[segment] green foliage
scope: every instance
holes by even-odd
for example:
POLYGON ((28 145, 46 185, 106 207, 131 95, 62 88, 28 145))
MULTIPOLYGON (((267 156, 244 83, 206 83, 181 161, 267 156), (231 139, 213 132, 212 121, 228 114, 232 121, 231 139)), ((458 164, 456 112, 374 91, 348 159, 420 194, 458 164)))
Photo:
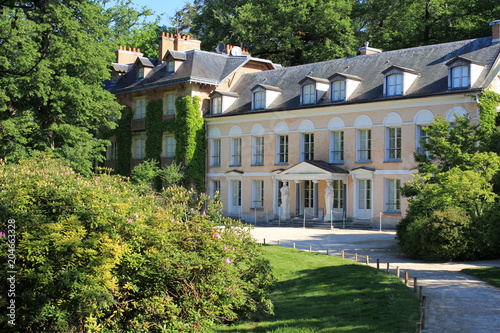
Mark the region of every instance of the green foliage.
POLYGON ((132 171, 131 176, 131 180, 136 184, 147 189, 153 189, 155 188, 154 184, 160 170, 159 166, 157 161, 153 159, 148 159, 143 162, 135 167, 132 171))
POLYGON ((77 1, 37 2, 30 8, 14 8, 2 7, 0 14, 0 84, 3 88, 0 95, 0 144, 3 148, 1 157, 15 160, 20 157, 29 155, 36 151, 51 151, 70 160, 79 171, 90 174, 93 160, 101 160, 106 144, 97 137, 97 131, 115 126, 109 119, 118 114, 120 108, 113 95, 102 89, 102 82, 109 77, 109 64, 113 58, 112 48, 107 37, 109 31, 102 18, 102 9, 96 2, 88 0, 77 1), (16 127, 14 131, 6 130, 16 127))
POLYGON ((176 150, 175 155, 177 160, 184 164, 186 175, 185 179, 187 187, 195 187, 203 192, 206 165, 205 161, 206 157, 206 145, 204 121, 201 115, 200 106, 200 98, 187 96, 185 97, 176 99, 176 110, 175 127, 174 131, 176 140, 176 150))
POLYGON ((478 105, 480 122, 478 128, 478 135, 483 147, 486 149, 500 152, 498 148, 498 143, 500 138, 496 129, 497 124, 496 122, 498 115, 497 108, 500 101, 500 95, 492 91, 486 91, 481 94, 478 105))
POLYGON ((118 122, 118 125, 115 131, 116 137, 120 139, 116 141, 117 152, 116 163, 116 172, 121 175, 126 176, 130 175, 131 168, 130 164, 132 155, 131 149, 132 143, 132 138, 131 123, 133 115, 132 109, 129 107, 124 107, 121 117, 118 122))
POLYGON ((145 148, 146 158, 156 160, 159 166, 161 162, 162 144, 163 133, 165 126, 163 122, 163 113, 162 106, 163 104, 161 100, 157 101, 149 102, 146 107, 146 139, 145 148))
POLYGON ((481 268, 476 268, 464 269, 460 272, 473 276, 482 280, 498 288, 500 288, 500 267, 483 267, 481 268))
MULTIPOLYGON (((18 165, 0 165, 0 230, 6 234, 8 219, 16 219, 16 302, 18 309, 15 328, 19 331, 42 332, 201 332, 216 322, 231 321, 256 310, 271 311, 272 307, 268 297, 268 291, 273 281, 268 261, 263 258, 261 248, 242 225, 235 221, 223 219, 224 228, 218 228, 208 217, 218 213, 204 210, 218 208, 208 203, 209 197, 178 187, 168 188, 160 197, 142 196, 128 183, 119 177, 104 174, 87 178, 76 173, 64 162, 42 155, 35 158, 21 159, 18 165)), ((7 272, 6 256, 2 256, 0 277, 5 281, 7 272)), ((0 320, 2 331, 8 330, 5 315, 0 320)), ((0 284, 0 293, 7 295, 6 284, 0 284)), ((7 243, 4 238, 0 238, 0 246, 6 250, 7 243)), ((4 296, 0 301, 0 306, 5 308, 7 300, 4 296)))
POLYGON ((181 164, 174 162, 159 170, 158 175, 162 181, 163 187, 168 187, 172 186, 181 185, 185 175, 184 174, 181 164))

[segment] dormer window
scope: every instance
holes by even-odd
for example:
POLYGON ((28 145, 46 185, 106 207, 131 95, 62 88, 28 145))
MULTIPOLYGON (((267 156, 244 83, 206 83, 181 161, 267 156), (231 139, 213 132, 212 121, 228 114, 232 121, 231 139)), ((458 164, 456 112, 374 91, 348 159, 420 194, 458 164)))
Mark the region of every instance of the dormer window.
POLYGON ((139 80, 144 78, 149 72, 149 71, 155 67, 154 65, 149 58, 142 57, 138 57, 135 62, 135 66, 137 70, 136 73, 136 79, 139 80))
POLYGON ((231 106, 237 100, 239 96, 237 93, 224 91, 215 91, 210 95, 211 101, 211 114, 220 114, 226 112, 231 106))
POLYGON ((164 57, 163 56, 162 62, 166 63, 166 69, 167 73, 174 73, 182 64, 187 59, 186 57, 186 53, 181 51, 168 50, 164 57))
POLYGON ((341 80, 337 81, 332 82, 331 87, 331 100, 334 101, 342 101, 346 99, 345 81, 341 80))
POLYGON ((252 110, 268 109, 271 105, 281 93, 281 89, 278 87, 260 84, 258 84, 251 89, 253 93, 252 98, 252 110))
POLYGON ((212 99, 212 114, 218 114, 222 113, 222 97, 216 97, 212 99))
POLYGON ((302 79, 299 83, 301 86, 301 105, 307 105, 316 104, 320 99, 325 94, 328 89, 329 85, 329 81, 325 79, 307 76, 306 78, 302 79))
POLYGON ((175 61, 171 60, 167 62, 167 72, 169 73, 173 73, 175 70, 175 61))
POLYGON ((384 74, 384 96, 397 96, 406 95, 409 89, 413 83, 419 75, 419 72, 414 70, 393 65, 388 68, 381 73, 384 74))
POLYGON ((144 67, 139 67, 137 70, 137 79, 143 79, 144 77, 144 67))
POLYGON ((360 77, 353 75, 341 73, 336 73, 328 78, 330 84, 330 102, 336 102, 348 100, 359 85, 363 81, 360 77))
POLYGON ((387 96, 391 96, 402 95, 403 93, 403 75, 401 74, 393 74, 386 77, 387 95, 387 96))
POLYGON ((478 79, 481 73, 485 67, 484 64, 468 59, 461 57, 456 57, 445 64, 448 66, 449 73, 448 78, 448 85, 449 89, 467 89, 473 87, 478 79))

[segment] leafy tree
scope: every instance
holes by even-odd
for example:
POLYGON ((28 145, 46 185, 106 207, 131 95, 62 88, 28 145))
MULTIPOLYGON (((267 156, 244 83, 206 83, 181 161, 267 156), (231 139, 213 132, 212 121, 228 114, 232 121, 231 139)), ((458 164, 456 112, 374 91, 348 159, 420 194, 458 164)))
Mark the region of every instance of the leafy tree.
MULTIPOLYGON (((177 187, 169 187, 160 196, 140 195, 134 186, 120 177, 103 174, 85 177, 74 172, 66 161, 57 160, 46 154, 36 154, 34 158, 21 159, 17 165, 0 164, 0 245, 3 253, 7 253, 8 243, 6 236, 13 234, 8 227, 9 221, 15 221, 15 235, 16 303, 17 309, 15 327, 8 325, 6 316, 0 316, 0 331, 5 332, 13 330, 27 332, 205 332, 215 322, 234 321, 256 311, 272 311, 269 293, 273 280, 269 263, 263 256, 261 249, 246 228, 238 222, 220 217, 220 205, 207 196, 177 187), (222 228, 213 222, 214 215, 222 228)), ((0 306, 6 308, 9 301, 6 282, 0 285, 0 306)), ((7 255, 0 256, 0 277, 4 282, 7 277, 7 255)))
POLYGON ((102 160, 107 141, 98 138, 98 131, 116 126, 111 120, 119 115, 120 106, 115 102, 113 95, 102 89, 102 81, 109 77, 109 64, 113 58, 112 47, 108 41, 109 31, 101 14, 102 8, 92 0, 68 1, 55 2, 47 1, 35 1, 32 6, 3 7, 0 16, 0 84, 3 88, 0 94, 0 138, 2 158, 13 160, 30 154, 34 151, 50 151, 57 156, 68 158, 76 170, 85 173, 90 173, 94 160, 102 160))

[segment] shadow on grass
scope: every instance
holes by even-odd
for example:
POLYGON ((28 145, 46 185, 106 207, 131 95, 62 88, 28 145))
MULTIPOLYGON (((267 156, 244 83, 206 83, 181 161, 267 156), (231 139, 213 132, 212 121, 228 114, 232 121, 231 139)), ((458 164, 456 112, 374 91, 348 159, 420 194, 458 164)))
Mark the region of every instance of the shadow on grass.
POLYGON ((294 270, 295 262, 283 263, 277 274, 278 281, 272 294, 275 311, 275 316, 256 315, 248 322, 233 327, 229 326, 220 331, 229 332, 347 332, 414 332, 416 322, 419 316, 418 302, 411 290, 403 285, 397 278, 386 273, 366 266, 353 264, 341 259, 303 252, 295 252, 298 262, 314 261, 314 257, 321 257, 319 267, 310 269, 294 270))

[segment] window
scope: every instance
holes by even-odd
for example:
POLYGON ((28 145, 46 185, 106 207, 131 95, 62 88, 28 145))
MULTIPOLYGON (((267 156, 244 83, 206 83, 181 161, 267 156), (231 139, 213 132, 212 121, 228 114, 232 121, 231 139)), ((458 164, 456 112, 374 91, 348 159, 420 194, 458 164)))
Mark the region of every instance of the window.
POLYGON ((135 100, 135 102, 134 119, 141 119, 145 118, 146 114, 146 98, 139 98, 135 100))
POLYGON ((240 166, 241 164, 241 138, 233 138, 231 144, 231 165, 234 166, 240 166))
POLYGON ((303 135, 303 161, 314 160, 314 133, 306 133, 304 134, 303 135))
POLYGON ((313 208, 314 206, 314 186, 312 181, 308 180, 304 182, 304 208, 313 208))
POLYGON ((344 206, 344 189, 343 182, 340 180, 333 180, 333 187, 334 193, 333 208, 336 209, 342 209, 344 206))
POLYGON ((253 180, 253 197, 252 208, 261 208, 265 205, 263 205, 264 195, 264 181, 262 180, 253 180))
POLYGON ((167 72, 169 73, 173 73, 175 70, 175 62, 172 60, 167 62, 167 72))
POLYGON ((144 67, 138 67, 137 70, 137 79, 141 79, 144 78, 144 67))
POLYGON ((176 144, 175 137, 172 135, 168 135, 170 136, 165 136, 163 142, 163 157, 173 157, 175 156, 175 152, 176 144))
POLYGON ((346 99, 345 81, 339 80, 341 81, 334 81, 331 85, 331 100, 334 101, 342 101, 346 99))
POLYGON ((116 160, 117 152, 117 145, 115 141, 113 141, 110 146, 107 147, 106 155, 106 159, 109 160, 116 160))
POLYGON ((222 98, 220 97, 216 97, 212 99, 212 114, 218 114, 222 113, 222 98))
POLYGON ((371 210, 371 205, 372 187, 371 180, 369 179, 361 179, 359 180, 358 181, 358 209, 363 210, 371 210))
POLYGON ((398 179, 387 179, 386 182, 387 187, 386 192, 387 190, 386 201, 386 212, 400 212, 401 206, 400 180, 398 179))
POLYGON ((254 153, 253 160, 253 165, 263 165, 264 163, 264 137, 262 136, 256 136, 258 137, 254 137, 254 144, 253 149, 254 153))
POLYGON ((400 160, 401 158, 401 130, 400 126, 395 128, 387 128, 387 153, 386 157, 388 161, 400 160))
POLYGON ((211 194, 212 198, 217 195, 220 195, 220 191, 221 187, 220 180, 212 180, 211 183, 211 194))
POLYGON ((358 155, 357 153, 358 162, 370 162, 371 160, 371 130, 369 129, 360 129, 362 130, 358 130, 358 155))
POLYGON ((277 145, 277 164, 288 164, 288 135, 280 135, 278 136, 277 145))
POLYGON ((424 146, 423 145, 428 142, 429 137, 427 133, 424 128, 426 127, 424 126, 417 126, 417 151, 422 154, 425 154, 428 158, 429 156, 429 151, 425 150, 424 146))
POLYGON ((402 95, 403 93, 403 75, 401 74, 394 74, 387 76, 386 81, 387 85, 386 90, 388 96, 402 95))
POLYGON ((236 207, 241 207, 241 181, 239 180, 231 180, 231 206, 236 207))
POLYGON ((213 139, 212 142, 212 148, 211 165, 214 166, 220 166, 221 164, 221 139, 213 139))
POLYGON ((302 101, 304 105, 308 104, 312 104, 316 103, 316 90, 315 85, 311 84, 309 85, 307 85, 303 86, 302 91, 303 92, 302 97, 302 101))
POLYGON ((145 158, 145 138, 135 138, 137 139, 133 139, 133 158, 136 159, 141 159, 145 158))
POLYGON ((176 94, 174 93, 168 93, 166 96, 166 104, 165 115, 175 115, 175 106, 176 94))
POLYGON ((332 131, 331 134, 331 154, 330 159, 331 163, 342 163, 344 160, 344 132, 342 131, 332 131))
POLYGON ((451 88, 467 88, 469 85, 469 67, 467 66, 456 66, 458 67, 453 67, 451 70, 451 88))
POLYGON ((260 109, 265 109, 265 92, 263 91, 258 91, 253 94, 254 102, 254 108, 255 110, 260 109))

